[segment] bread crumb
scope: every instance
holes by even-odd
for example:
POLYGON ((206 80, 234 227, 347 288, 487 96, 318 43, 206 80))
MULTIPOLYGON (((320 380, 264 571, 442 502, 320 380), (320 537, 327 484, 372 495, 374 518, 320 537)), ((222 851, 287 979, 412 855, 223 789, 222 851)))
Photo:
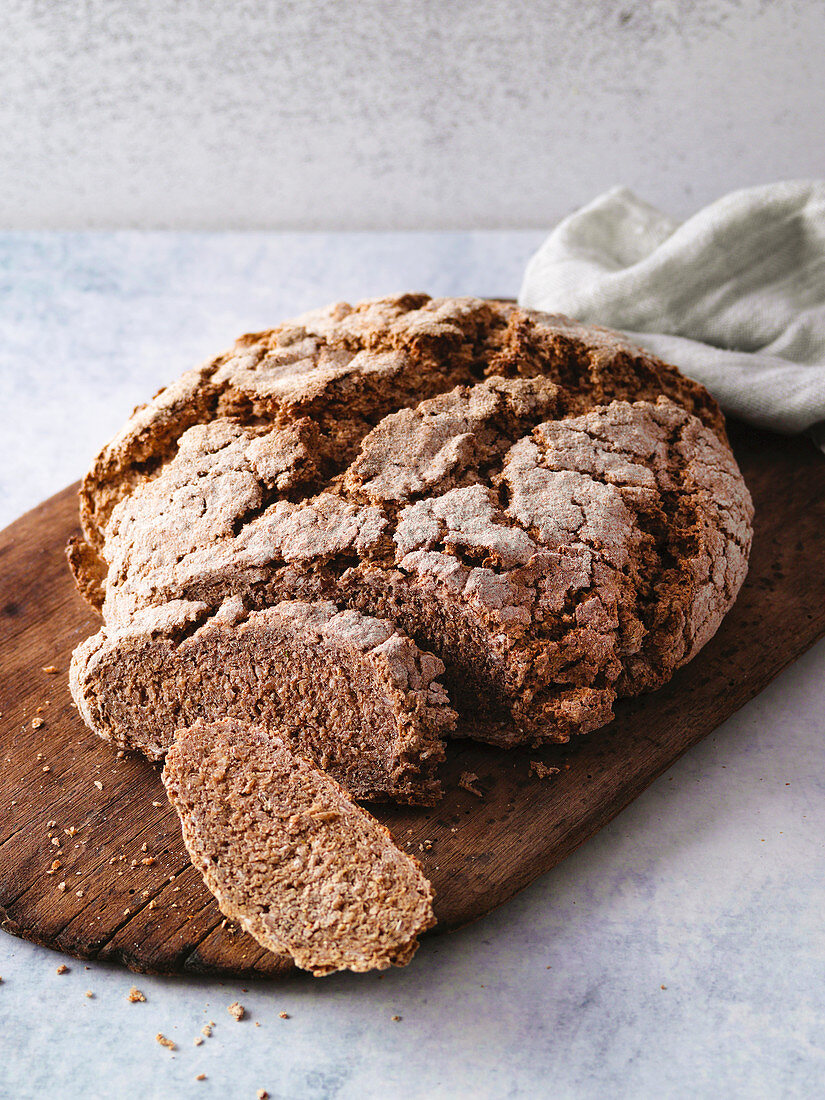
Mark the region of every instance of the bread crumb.
POLYGON ((264 1089, 258 1089, 256 1093, 257 1100, 269 1100, 269 1093, 264 1089))
POLYGON ((62 963, 56 970, 57 975, 62 975, 66 973, 70 972, 69 967, 62 963))
POLYGON ((661 990, 665 990, 667 989, 666 985, 661 985, 660 988, 661 990))
POLYGON ((99 780, 95 780, 94 785, 98 790, 102 791, 103 789, 103 783, 99 780))
POLYGON ((196 1036, 194 1040, 194 1046, 198 1046, 202 1045, 204 1040, 201 1036, 196 1036))
POLYGON ((53 874, 62 867, 61 861, 59 859, 55 859, 52 863, 51 867, 46 872, 47 875, 51 875, 53 874))
POLYGON ((57 890, 62 893, 66 891, 66 884, 65 880, 57 884, 57 890))
POLYGON ((142 1002, 146 1001, 145 995, 138 988, 133 986, 129 991, 127 1000, 132 1003, 142 1002))
POLYGON ((152 856, 147 856, 141 860, 141 864, 146 866, 150 866, 156 864, 156 857, 152 856))
POLYGON ((469 772, 462 772, 458 784, 458 786, 481 798, 484 798, 484 793, 477 785, 480 778, 475 773, 469 772))
POLYGON ((166 1037, 161 1033, 156 1034, 156 1042, 170 1050, 176 1050, 177 1048, 176 1044, 170 1039, 166 1037))
POLYGON ((212 1033, 212 1028, 214 1025, 213 1023, 209 1023, 204 1025, 202 1029, 202 1034, 206 1037, 210 1037, 212 1033))
POLYGON ((83 889, 79 889, 75 891, 77 898, 82 898, 84 895, 84 891, 83 889))
POLYGON ((32 729, 35 730, 39 729, 45 724, 43 719, 39 716, 32 719, 31 726, 32 729))
POLYGON ((51 771, 51 770, 50 766, 46 765, 42 768, 42 772, 47 773, 51 771))
POLYGON ((530 765, 529 772, 531 775, 535 774, 539 779, 550 778, 554 775, 559 773, 560 769, 556 767, 548 766, 539 761, 530 761, 530 765))
POLYGON ((164 804, 162 802, 153 800, 152 802, 152 806, 155 807, 160 807, 164 804))
POLYGON ((87 990, 85 993, 86 998, 92 999, 94 998, 94 994, 91 990, 87 990))
POLYGON ((206 1075, 203 1073, 201 1073, 195 1076, 195 1080, 200 1081, 206 1080, 206 1075))
POLYGON ((283 1011, 279 1013, 279 1017, 282 1019, 290 1019, 289 1014, 283 1011))
POLYGON ((393 1015, 390 1019, 395 1022, 400 1022, 403 1018, 399 1015, 393 1015))
POLYGON ((245 1008, 237 1001, 229 1005, 227 1009, 228 1012, 237 1022, 243 1019, 245 1015, 245 1008))
POLYGON ((56 674, 58 671, 57 667, 53 665, 42 666, 42 671, 47 674, 50 675, 56 674))

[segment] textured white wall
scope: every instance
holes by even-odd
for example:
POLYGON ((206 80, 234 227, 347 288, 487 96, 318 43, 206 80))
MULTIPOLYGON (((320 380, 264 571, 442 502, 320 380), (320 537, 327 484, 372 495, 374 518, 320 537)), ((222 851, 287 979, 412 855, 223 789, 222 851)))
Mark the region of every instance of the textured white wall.
POLYGON ((1 0, 0 27, 4 44, 0 81, 0 227, 410 228, 544 226, 613 183, 624 182, 678 215, 737 185, 822 173, 825 27, 820 0, 561 0, 518 4, 510 0, 235 0, 1 0))

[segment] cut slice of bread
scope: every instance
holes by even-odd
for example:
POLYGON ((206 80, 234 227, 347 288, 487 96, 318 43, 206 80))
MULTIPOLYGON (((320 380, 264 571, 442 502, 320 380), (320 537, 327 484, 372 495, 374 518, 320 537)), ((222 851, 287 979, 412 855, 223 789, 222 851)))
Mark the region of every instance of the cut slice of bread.
POLYGON ((293 751, 289 738, 259 726, 225 719, 181 730, 167 755, 162 777, 170 799, 180 817, 185 844, 193 862, 225 913, 271 952, 291 955, 297 965, 319 976, 341 970, 364 971, 408 964, 418 945, 417 937, 434 924, 431 887, 416 860, 396 846, 387 830, 350 800, 339 784, 293 751))
POLYGON ((121 748, 140 750, 152 759, 160 759, 172 743, 176 730, 201 718, 209 720, 227 716, 277 727, 295 748, 334 776, 354 797, 430 804, 441 794, 435 771, 444 754, 442 736, 456 724, 445 690, 436 679, 443 671, 442 661, 419 648, 391 624, 354 611, 339 612, 332 603, 283 602, 267 609, 246 613, 240 600, 227 600, 214 615, 205 604, 178 601, 141 611, 122 629, 104 628, 76 650, 70 672, 70 687, 81 714, 92 729, 121 748))

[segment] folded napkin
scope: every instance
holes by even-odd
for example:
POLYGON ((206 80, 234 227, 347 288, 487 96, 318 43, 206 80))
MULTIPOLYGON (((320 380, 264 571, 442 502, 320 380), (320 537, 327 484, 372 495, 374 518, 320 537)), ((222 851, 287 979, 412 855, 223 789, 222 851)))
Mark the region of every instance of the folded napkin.
POLYGON ((518 300, 522 305, 624 330, 633 340, 705 385, 728 413, 756 425, 787 433, 809 429, 825 450, 825 181, 789 181, 733 192, 680 223, 643 201, 625 188, 615 188, 559 223, 528 264, 518 300))

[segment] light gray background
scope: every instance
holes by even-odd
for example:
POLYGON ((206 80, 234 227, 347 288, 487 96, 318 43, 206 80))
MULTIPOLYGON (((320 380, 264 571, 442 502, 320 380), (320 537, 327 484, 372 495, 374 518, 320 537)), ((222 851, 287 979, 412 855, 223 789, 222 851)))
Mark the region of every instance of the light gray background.
POLYGON ((778 178, 822 175, 825 25, 820 0, 548 0, 523 4, 507 0, 232 0, 4 0, 0 6, 0 226, 27 228, 146 227, 209 228, 440 228, 545 227, 614 183, 625 183, 675 215, 687 214, 728 189, 778 178))

